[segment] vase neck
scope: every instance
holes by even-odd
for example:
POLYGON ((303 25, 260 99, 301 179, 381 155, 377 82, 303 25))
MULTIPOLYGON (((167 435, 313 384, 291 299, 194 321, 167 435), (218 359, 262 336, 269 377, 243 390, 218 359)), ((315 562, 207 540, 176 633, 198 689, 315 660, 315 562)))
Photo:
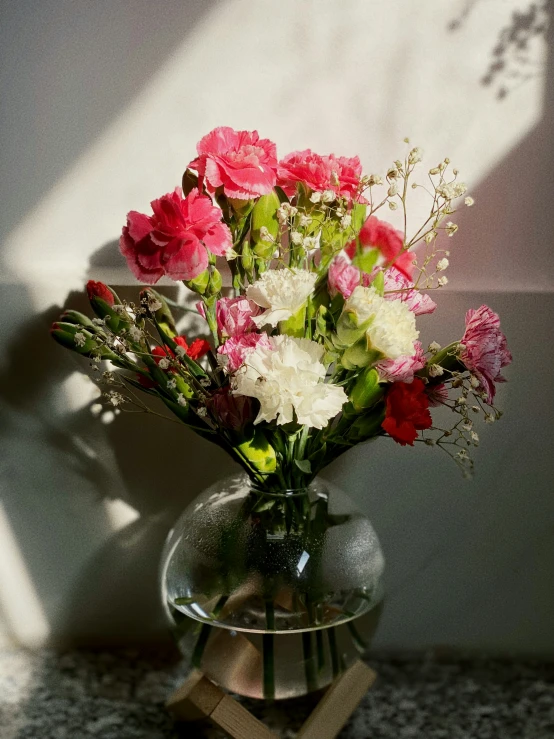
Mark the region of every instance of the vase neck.
POLYGON ((279 498, 304 497, 309 495, 310 486, 306 486, 295 488, 286 488, 274 489, 276 488, 269 489, 258 483, 251 482, 251 491, 257 494, 269 497, 279 498))

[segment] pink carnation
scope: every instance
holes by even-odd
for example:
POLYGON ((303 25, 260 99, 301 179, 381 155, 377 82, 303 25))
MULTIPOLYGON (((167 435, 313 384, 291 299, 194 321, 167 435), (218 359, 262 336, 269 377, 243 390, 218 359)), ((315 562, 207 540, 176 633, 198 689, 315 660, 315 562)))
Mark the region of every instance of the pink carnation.
POLYGON ((221 298, 217 303, 217 311, 216 313, 219 333, 222 338, 232 337, 241 335, 256 329, 256 325, 251 317, 258 315, 261 311, 260 307, 244 296, 233 298, 221 298))
POLYGON ((493 402, 496 390, 495 383, 507 381, 500 373, 502 368, 508 365, 512 360, 512 355, 508 349, 505 335, 500 331, 500 317, 486 305, 482 305, 478 310, 469 309, 466 314, 466 329, 461 342, 462 348, 460 358, 465 367, 476 376, 480 383, 482 389, 486 394, 489 405, 493 402))
POLYGON ((295 194, 298 181, 304 184, 310 189, 319 192, 331 190, 337 195, 350 199, 354 198, 357 193, 362 172, 361 164, 358 157, 337 157, 333 154, 322 156, 308 150, 292 152, 279 162, 278 175, 278 183, 289 197, 295 194))
POLYGON ((339 293, 346 299, 350 297, 355 288, 361 284, 361 271, 356 267, 344 256, 339 255, 332 262, 329 268, 328 275, 328 283, 329 293, 332 299, 339 293))
POLYGON ((217 349, 217 353, 228 357, 227 370, 234 373, 244 362, 247 356, 260 344, 265 348, 271 349, 272 346, 266 333, 250 333, 231 337, 217 349))
POLYGON ((437 407, 443 404, 448 400, 449 396, 448 388, 443 384, 436 385, 426 385, 425 391, 428 398, 429 406, 433 407, 437 407))
POLYGON ((412 357, 404 356, 393 360, 391 359, 384 360, 376 364, 376 368, 382 381, 412 383, 415 373, 426 366, 426 359, 422 347, 421 342, 417 341, 414 343, 415 353, 412 357))
POLYGON ((390 300, 399 299, 406 303, 411 311, 416 315, 428 314, 433 313, 436 308, 436 303, 426 294, 424 294, 415 289, 412 281, 407 279, 396 267, 384 271, 384 280, 385 298, 390 300))
MULTIPOLYGON (((407 251, 403 251, 403 235, 390 224, 381 220, 374 216, 370 216, 365 222, 359 234, 359 241, 364 249, 377 249, 380 253, 385 266, 395 266, 406 278, 411 279, 413 268, 414 255, 407 251)), ((345 249, 352 260, 356 252, 356 242, 352 241, 345 249)))
POLYGON ((221 220, 221 211, 214 206, 210 198, 193 189, 183 200, 181 188, 177 188, 172 192, 151 203, 153 215, 149 216, 132 210, 127 216, 127 225, 123 228, 120 240, 120 249, 134 275, 140 280, 148 284, 155 284, 164 274, 175 280, 192 280, 208 267, 208 255, 206 249, 217 255, 224 255, 233 246, 229 229, 221 220))
POLYGON ((276 183, 276 172, 277 166, 276 145, 267 139, 260 139, 257 131, 236 131, 228 126, 216 128, 201 139, 197 146, 198 157, 188 165, 197 171, 200 179, 205 179, 208 191, 213 192, 221 186, 227 197, 248 200, 271 192, 276 183))

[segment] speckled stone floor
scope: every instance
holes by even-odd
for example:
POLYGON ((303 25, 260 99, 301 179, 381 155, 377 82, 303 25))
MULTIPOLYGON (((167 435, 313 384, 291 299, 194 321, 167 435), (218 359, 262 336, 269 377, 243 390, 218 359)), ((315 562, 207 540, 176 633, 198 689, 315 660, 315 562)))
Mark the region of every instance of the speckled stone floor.
MULTIPOLYGON (((173 723, 163 706, 165 699, 181 679, 183 667, 167 657, 131 652, 94 652, 72 651, 63 654, 0 650, 0 739, 88 739, 95 736, 104 739, 218 739, 224 735, 208 726, 173 723)), ((372 663, 380 677, 340 735, 340 739, 554 739, 554 664, 477 659, 438 660, 422 656, 410 658, 378 657, 372 663)), ((266 706, 249 702, 248 707, 284 738, 291 737, 310 711, 310 701, 304 699, 266 706)))

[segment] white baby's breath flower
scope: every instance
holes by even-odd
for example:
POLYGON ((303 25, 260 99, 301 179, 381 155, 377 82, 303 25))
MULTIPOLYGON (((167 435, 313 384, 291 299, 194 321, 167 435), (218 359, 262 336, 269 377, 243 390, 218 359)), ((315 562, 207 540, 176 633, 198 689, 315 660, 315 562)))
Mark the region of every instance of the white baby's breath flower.
POLYGON ((474 205, 474 198, 470 196, 469 196, 465 198, 464 202, 466 206, 470 207, 474 205))
POLYGON ((117 407, 125 402, 124 396, 119 393, 115 391, 111 391, 108 394, 108 400, 112 406, 117 407))
POLYGON ((265 242, 272 242, 273 238, 266 226, 262 226, 260 229, 260 239, 265 242))
POLYGON ((177 345, 176 345, 175 349, 175 353, 178 357, 182 359, 186 355, 186 351, 183 346, 177 345))
POLYGON ((448 236, 451 237, 456 233, 458 229, 457 225, 450 221, 446 223, 446 231, 448 236))
POLYGON ((77 347, 82 347, 85 345, 86 341, 86 337, 84 333, 82 332, 76 332, 74 336, 74 342, 77 347))
POLYGON ((437 283, 439 287, 447 286, 445 285, 448 284, 448 279, 446 276, 442 276, 438 278, 437 283))
POLYGON ((257 398, 260 403, 260 410, 254 424, 275 420, 279 426, 296 420, 301 424, 316 428, 324 428, 329 420, 337 415, 348 398, 342 387, 324 381, 326 370, 322 362, 324 348, 319 344, 307 339, 294 338, 287 335, 269 337, 270 346, 259 344, 248 356, 248 361, 235 373, 232 394, 257 398))
POLYGON ((432 377, 436 377, 440 376, 444 374, 444 368, 437 364, 432 364, 429 368, 429 376, 432 377))
POLYGON ((302 227, 307 227, 311 225, 312 220, 308 215, 304 214, 302 214, 299 219, 299 225, 302 227))
POLYGON ((336 197, 336 196, 333 190, 325 190, 322 194, 322 202, 325 203, 330 203, 334 201, 336 197))
POLYGON ((485 422, 489 424, 491 424, 495 422, 496 420, 496 418, 494 414, 493 413, 489 413, 485 415, 485 422))
POLYGON ((165 357, 164 357, 159 360, 158 365, 160 369, 164 370, 169 368, 170 364, 169 360, 165 357))
POLYGON ((260 307, 268 309, 259 316, 253 317, 253 321, 260 327, 267 324, 275 327, 279 322, 289 318, 298 312, 313 291, 317 279, 317 275, 306 270, 294 269, 273 269, 266 272, 253 284, 246 290, 246 296, 260 307))
POLYGON ((138 326, 132 325, 128 330, 129 335, 133 341, 137 342, 141 340, 143 337, 143 331, 137 327, 138 326))
POLYGON ((441 258, 437 263, 436 267, 436 271, 442 271, 446 270, 449 265, 449 260, 446 258, 441 258))
POLYGON ((207 415, 207 411, 206 407, 202 406, 199 406, 197 410, 197 415, 202 418, 206 417, 207 415))
POLYGON ((310 197, 310 201, 315 204, 321 202, 322 197, 320 192, 313 192, 311 196, 310 197))
POLYGON ((182 393, 179 393, 177 397, 177 403, 181 406, 186 407, 187 403, 187 401, 185 397, 182 393))
POLYGON ((438 342, 434 341, 430 343, 428 348, 430 352, 434 353, 438 352, 441 348, 441 346, 438 342))
POLYGON ((340 224, 343 229, 346 229, 350 227, 352 220, 352 216, 349 214, 345 214, 341 219, 340 224))
POLYGON ((175 378, 171 378, 167 380, 167 388, 170 389, 175 389, 177 385, 176 379, 175 378))
POLYGON ((302 234, 297 231, 295 231, 291 233, 291 240, 293 244, 298 245, 302 244, 303 238, 302 234))

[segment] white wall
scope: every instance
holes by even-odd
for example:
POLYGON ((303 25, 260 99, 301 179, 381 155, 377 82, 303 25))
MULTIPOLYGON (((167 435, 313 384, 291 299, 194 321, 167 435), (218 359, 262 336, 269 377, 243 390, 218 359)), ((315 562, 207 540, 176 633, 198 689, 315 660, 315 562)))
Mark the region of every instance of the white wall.
POLYGON ((461 230, 452 244, 450 287, 438 297, 439 312, 422 321, 424 339, 446 341, 461 334, 465 309, 486 302, 500 312, 515 359, 499 398, 507 413, 501 423, 483 430, 475 482, 463 482, 454 467, 434 449, 403 449, 384 439, 350 453, 327 473, 353 493, 373 518, 387 554, 389 599, 378 638, 380 647, 415 648, 434 644, 536 653, 553 652, 554 576, 552 477, 552 348, 554 215, 552 210, 554 82, 547 40, 524 0, 424 1, 322 0, 131 1, 23 0, 3 6, 0 28, 2 211, 0 265, 1 330, 0 381, 0 626, 6 640, 30 644, 159 638, 163 632, 157 600, 157 558, 166 530, 184 503, 232 466, 222 453, 175 426, 151 418, 119 417, 109 425, 91 417, 94 388, 80 373, 87 366, 52 343, 46 329, 63 304, 84 305, 77 292, 88 277, 133 285, 114 245, 126 212, 175 187, 199 137, 218 124, 254 129, 277 142, 280 153, 309 146, 318 151, 360 155, 367 171, 382 171, 402 150, 404 135, 425 148, 431 165, 448 154, 470 185, 477 204, 457 218, 461 230), (491 63, 506 64, 483 84, 491 63), (512 38, 523 39, 527 46, 512 54, 512 38))

